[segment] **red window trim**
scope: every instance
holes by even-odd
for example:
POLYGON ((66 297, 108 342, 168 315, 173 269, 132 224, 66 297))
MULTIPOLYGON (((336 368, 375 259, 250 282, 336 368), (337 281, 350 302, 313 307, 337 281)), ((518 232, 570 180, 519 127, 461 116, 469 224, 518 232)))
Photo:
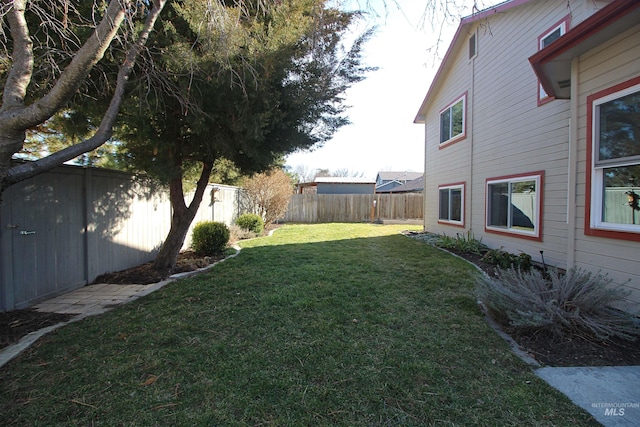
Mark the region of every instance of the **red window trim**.
MULTIPOLYGON (((538 36, 537 41, 537 51, 541 50, 540 44, 542 39, 547 35, 554 29, 564 23, 565 23, 565 32, 561 36, 565 34, 570 30, 571 17, 570 13, 563 18, 548 28, 543 33, 538 36)), ((540 93, 541 84, 540 79, 537 79, 537 105, 540 106, 544 105, 556 99, 556 97, 548 95, 541 99, 541 91, 540 93)))
POLYGON ((440 133, 441 120, 440 118, 443 112, 448 109, 456 103, 461 99, 464 99, 464 103, 463 120, 464 124, 463 128, 463 133, 442 143, 439 142, 439 149, 442 149, 454 144, 467 138, 467 124, 468 118, 467 114, 468 106, 467 108, 468 91, 465 91, 464 93, 457 97, 445 107, 441 109, 438 115, 438 127, 439 131, 438 136, 438 142, 441 136, 440 133))
MULTIPOLYGON (((439 207, 439 192, 442 188, 449 187, 458 187, 462 186, 463 190, 462 198, 463 200, 463 208, 461 214, 462 219, 461 224, 439 219, 437 221, 438 224, 444 225, 461 228, 466 228, 465 222, 466 200, 466 181, 462 182, 458 182, 447 184, 443 184, 438 186, 438 209, 439 207)), ((439 217, 439 208, 438 210, 438 217, 439 217)))
POLYGON ((592 94, 587 97, 587 109, 586 166, 585 217, 584 230, 584 234, 590 236, 603 237, 622 240, 635 241, 640 241, 640 232, 617 231, 600 229, 591 227, 591 203, 592 185, 593 163, 593 145, 594 141, 593 128, 593 104, 596 100, 626 89, 633 86, 640 84, 640 76, 639 76, 626 81, 592 94))
POLYGON ((541 242, 543 239, 543 222, 544 200, 544 170, 531 172, 487 178, 485 181, 485 210, 484 229, 486 233, 490 233, 518 238, 528 240, 541 242), (487 191, 489 182, 492 181, 508 180, 526 177, 533 177, 538 176, 540 185, 539 196, 539 201, 540 211, 538 221, 538 226, 537 235, 534 236, 517 233, 504 230, 498 230, 494 228, 490 228, 487 224, 487 199, 488 195, 487 191))

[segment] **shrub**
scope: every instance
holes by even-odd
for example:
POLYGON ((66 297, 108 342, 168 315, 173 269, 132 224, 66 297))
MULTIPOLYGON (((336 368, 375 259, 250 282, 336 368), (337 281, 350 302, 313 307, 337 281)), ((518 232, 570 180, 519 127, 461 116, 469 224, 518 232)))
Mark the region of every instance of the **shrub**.
POLYGON ((250 210, 260 215, 264 221, 264 224, 271 224, 284 217, 290 200, 293 193, 293 183, 290 176, 286 174, 281 168, 276 168, 266 172, 256 174, 246 180, 243 184, 244 193, 247 199, 250 210))
POLYGON ((233 224, 233 225, 229 227, 230 231, 230 242, 234 243, 241 240, 251 239, 257 237, 257 236, 254 232, 240 228, 238 225, 233 224))
POLYGON ((439 236, 435 244, 436 246, 458 252, 468 252, 478 254, 483 253, 488 248, 482 243, 481 239, 476 239, 472 233, 469 231, 465 234, 456 233, 456 237, 451 237, 444 235, 439 236))
POLYGON ((561 275, 555 269, 551 269, 545 274, 535 269, 526 272, 521 270, 511 268, 505 270, 501 270, 497 278, 484 277, 479 279, 476 290, 478 297, 496 320, 522 330, 548 331, 558 339, 570 334, 584 334, 601 339, 616 337, 633 340, 640 331, 637 317, 613 307, 622 303, 629 293, 620 287, 611 287, 612 281, 602 274, 595 274, 574 268, 561 275))
POLYGON ((532 265, 531 262, 531 256, 525 253, 521 253, 517 255, 509 253, 501 248, 487 251, 485 255, 483 256, 482 261, 495 265, 503 269, 514 268, 526 271, 530 270, 532 265))
POLYGON ((253 232, 257 235, 260 235, 264 229, 264 223, 262 219, 259 215, 250 213, 246 213, 241 215, 236 219, 235 224, 244 230, 253 232))
POLYGON ((192 248, 197 255, 204 256, 208 256, 220 253, 225 249, 230 237, 230 232, 228 227, 224 223, 216 222, 207 221, 199 223, 194 227, 192 235, 192 248))

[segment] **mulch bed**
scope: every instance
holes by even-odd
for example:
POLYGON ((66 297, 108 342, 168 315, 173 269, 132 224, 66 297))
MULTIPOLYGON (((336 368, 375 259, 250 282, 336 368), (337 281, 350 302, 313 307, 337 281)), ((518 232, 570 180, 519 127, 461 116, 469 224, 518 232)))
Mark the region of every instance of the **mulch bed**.
MULTIPOLYGON (((138 266, 121 271, 115 272, 110 272, 99 276, 94 280, 94 284, 104 283, 115 284, 138 284, 145 285, 159 282, 167 278, 169 274, 158 272, 152 268, 152 261, 138 266)), ((196 255, 193 251, 184 251, 180 253, 175 267, 170 274, 176 274, 193 271, 203 268, 226 257, 225 255, 211 256, 204 257, 196 255)))
MULTIPOLYGON (((504 326, 504 331, 512 337, 524 351, 544 365, 553 366, 621 366, 640 365, 640 339, 633 342, 619 339, 602 341, 580 336, 568 337, 561 341, 542 334, 519 332, 504 326)), ((69 320, 73 315, 43 313, 28 309, 0 313, 0 348, 16 342, 28 333, 59 322, 69 320)), ((151 262, 133 268, 100 276, 94 283, 139 284, 154 283, 165 279, 166 275, 160 275, 151 268, 151 262)), ((172 273, 192 271, 206 266, 222 258, 205 258, 196 256, 193 252, 182 252, 180 256, 176 268, 172 273)), ((490 275, 495 276, 496 266, 482 262, 479 255, 466 253, 457 253, 462 257, 473 263, 490 275)))
MULTIPOLYGON (((608 340, 601 340, 596 338, 576 335, 568 336, 561 340, 555 337, 533 331, 522 331, 502 324, 503 331, 514 339, 520 348, 543 365, 550 366, 564 366, 568 367, 583 366, 633 366, 640 365, 640 339, 630 341, 618 338, 612 338, 608 340)), ((462 253, 448 250, 476 265, 488 275, 492 277, 496 276, 499 270, 496 266, 482 261, 482 256, 474 253, 462 253)))

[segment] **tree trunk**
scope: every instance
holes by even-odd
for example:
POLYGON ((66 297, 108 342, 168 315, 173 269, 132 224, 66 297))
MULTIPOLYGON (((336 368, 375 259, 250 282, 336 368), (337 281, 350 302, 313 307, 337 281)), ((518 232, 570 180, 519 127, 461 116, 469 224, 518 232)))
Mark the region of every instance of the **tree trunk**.
POLYGON ((153 264, 153 268, 163 274, 169 274, 175 266, 178 256, 183 245, 190 226, 196 214, 203 197, 213 166, 213 162, 205 162, 199 179, 197 183, 195 194, 189 206, 187 207, 184 200, 184 193, 182 183, 182 174, 180 174, 170 181, 170 200, 173 211, 170 230, 153 264))

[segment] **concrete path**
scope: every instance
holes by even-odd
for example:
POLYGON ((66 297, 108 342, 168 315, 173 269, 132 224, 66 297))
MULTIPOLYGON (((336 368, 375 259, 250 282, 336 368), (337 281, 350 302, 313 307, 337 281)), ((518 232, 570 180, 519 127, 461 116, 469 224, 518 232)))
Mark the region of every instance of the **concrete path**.
POLYGON ((537 369, 536 374, 552 386, 566 395, 577 405, 589 412, 598 422, 608 427, 635 427, 640 426, 640 366, 623 366, 621 367, 548 367, 537 369))
POLYGON ((38 311, 47 312, 69 314, 99 314, 114 306, 128 302, 147 294, 159 288, 158 283, 147 285, 134 285, 100 284, 88 285, 68 293, 35 305, 32 308, 38 311))

